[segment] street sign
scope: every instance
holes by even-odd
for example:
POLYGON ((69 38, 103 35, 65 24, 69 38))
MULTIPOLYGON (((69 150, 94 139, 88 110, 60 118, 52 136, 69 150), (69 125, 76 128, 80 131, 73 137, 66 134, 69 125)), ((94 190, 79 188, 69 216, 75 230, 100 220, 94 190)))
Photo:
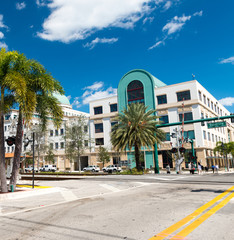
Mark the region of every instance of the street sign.
POLYGON ((211 128, 226 127, 227 123, 226 125, 226 121, 221 121, 223 122, 219 122, 207 123, 207 127, 210 129, 211 128))

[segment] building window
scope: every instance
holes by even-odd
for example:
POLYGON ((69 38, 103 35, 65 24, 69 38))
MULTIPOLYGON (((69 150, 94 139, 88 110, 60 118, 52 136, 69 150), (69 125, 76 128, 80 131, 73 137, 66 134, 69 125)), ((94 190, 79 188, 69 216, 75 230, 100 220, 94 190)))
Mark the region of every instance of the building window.
POLYGON ((215 140, 217 143, 217 135, 215 135, 215 140))
POLYGON ((58 136, 58 130, 56 128, 55 132, 55 136, 58 136))
POLYGON ((129 103, 135 103, 137 102, 144 103, 144 92, 143 85, 140 81, 136 80, 133 81, 128 84, 127 90, 128 102, 129 103))
POLYGON ((60 148, 63 149, 64 149, 64 142, 61 142, 60 144, 60 148))
POLYGON ((110 104, 110 112, 117 112, 117 104, 110 104))
POLYGON ((195 134, 194 130, 190 130, 192 131, 187 131, 187 138, 191 139, 195 139, 195 134))
POLYGON ((64 135, 64 129, 60 129, 60 135, 64 135))
POLYGON ((55 144, 55 149, 58 149, 59 147, 59 145, 57 141, 55 144))
POLYGON ((163 104, 167 104, 167 96, 165 95, 160 95, 162 96, 157 96, 158 105, 163 104))
POLYGON ((203 136, 206 141, 206 132, 207 131, 203 130, 203 136))
POLYGON ((217 112, 219 115, 219 107, 217 107, 217 112))
POLYGON ((200 91, 198 91, 199 96, 199 100, 202 101, 202 95, 200 91))
POLYGON ((177 92, 177 99, 179 103, 179 101, 190 100, 191 99, 190 92, 188 89, 187 91, 179 92, 177 92))
POLYGON ((165 141, 170 141, 170 132, 168 132, 166 133, 166 137, 165 141))
POLYGON ((88 140, 84 140, 84 146, 87 147, 88 147, 88 140))
POLYGON ((88 126, 86 124, 84 127, 84 132, 87 133, 88 131, 88 126))
POLYGON ((212 140, 211 139, 210 136, 210 132, 207 133, 208 137, 208 141, 212 140))
POLYGON ((95 133, 102 133, 103 131, 103 123, 98 123, 100 124, 95 124, 95 133))
POLYGON ((210 99, 207 98, 207 102, 209 108, 210 106, 210 99))
POLYGON ((50 136, 53 136, 53 130, 50 130, 50 136))
POLYGON ((207 96, 203 95, 203 101, 205 105, 206 103, 206 97, 207 96))
MULTIPOLYGON (((194 120, 193 119, 193 117, 192 112, 186 112, 188 113, 184 113, 184 121, 194 120)), ((179 114, 179 121, 182 122, 182 114, 179 114)))
POLYGON ((53 149, 54 145, 53 147, 53 143, 50 143, 50 149, 53 149))
POLYGON ((95 141, 96 146, 104 145, 104 138, 96 138, 95 141))
POLYGON ((214 111, 217 112, 216 105, 214 105, 214 111))
POLYGON ((100 114, 104 113, 103 112, 102 106, 98 106, 100 107, 94 107, 94 113, 95 115, 100 114))
POLYGON ((168 115, 164 115, 166 116, 159 116, 159 120, 163 122, 161 123, 164 124, 169 123, 168 115))
POLYGON ((211 108, 213 111, 214 107, 213 102, 211 100, 211 108))

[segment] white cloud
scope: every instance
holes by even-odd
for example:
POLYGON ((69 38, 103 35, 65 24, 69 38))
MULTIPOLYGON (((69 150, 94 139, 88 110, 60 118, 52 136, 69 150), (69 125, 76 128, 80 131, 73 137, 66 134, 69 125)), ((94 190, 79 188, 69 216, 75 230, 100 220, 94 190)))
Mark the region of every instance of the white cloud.
POLYGON ((164 36, 163 40, 159 41, 158 41, 152 46, 148 49, 150 50, 162 44, 166 45, 165 44, 165 41, 168 37, 169 36, 175 33, 180 31, 183 27, 187 21, 188 21, 194 16, 202 16, 203 12, 204 11, 199 11, 201 12, 196 12, 192 15, 189 15, 187 16, 183 14, 181 17, 176 16, 171 19, 162 29, 162 32, 164 32, 164 36))
POLYGON ((163 44, 164 46, 165 42, 163 41, 159 41, 157 42, 152 46, 148 49, 150 50, 163 44))
POLYGON ((108 89, 101 91, 97 91, 93 93, 90 92, 90 94, 85 96, 83 99, 82 103, 84 104, 84 105, 89 103, 91 101, 104 98, 115 96, 117 95, 117 89, 110 87, 108 89))
POLYGON ((0 39, 3 39, 4 37, 4 35, 1 31, 0 33, 0 39))
POLYGON ((71 96, 71 95, 70 95, 68 96, 67 97, 70 102, 71 96))
POLYGON ((146 17, 145 19, 144 17, 143 24, 148 23, 146 22, 152 23, 154 19, 154 17, 146 17))
POLYGON ((26 6, 25 2, 21 2, 23 3, 16 3, 16 8, 17 10, 21 10, 25 8, 26 6))
POLYGON ((183 15, 182 17, 175 16, 172 20, 163 27, 162 31, 163 31, 167 33, 167 35, 169 35, 181 30, 181 29, 186 22, 187 21, 191 19, 191 16, 187 16, 183 15))
POLYGON ((228 97, 224 98, 219 100, 219 101, 222 105, 226 106, 230 106, 234 105, 234 97, 228 97))
POLYGON ((101 89, 104 85, 104 83, 102 82, 96 82, 92 85, 84 88, 84 89, 88 89, 92 91, 95 91, 101 89))
POLYGON ((0 28, 8 28, 5 24, 4 26, 3 20, 3 16, 4 15, 0 14, 0 28))
POLYGON ((111 27, 117 27, 127 29, 133 28, 136 22, 145 15, 150 13, 154 9, 154 5, 158 2, 154 0, 84 0, 51 0, 51 2, 47 4, 51 11, 50 16, 43 22, 43 30, 37 33, 39 37, 51 41, 59 41, 67 43, 77 40, 81 40, 86 38, 96 31, 111 27))
POLYGON ((48 1, 46 0, 36 0, 36 2, 37 6, 41 7, 42 6, 46 6, 48 1))
POLYGON ((75 97, 74 100, 71 105, 76 108, 78 108, 82 105, 81 104, 78 99, 79 99, 79 97, 75 97))
POLYGON ((91 49, 92 49, 99 43, 100 43, 104 44, 102 43, 112 44, 118 41, 118 38, 108 38, 110 39, 106 38, 97 38, 93 40, 89 43, 87 43, 83 46, 91 49))
POLYGON ((195 16, 202 16, 203 15, 203 11, 198 11, 200 12, 196 12, 192 15, 195 16))
POLYGON ((226 59, 221 60, 219 63, 223 64, 228 63, 230 63, 234 65, 234 56, 232 57, 230 57, 226 59))
POLYGON ((164 10, 168 10, 172 5, 172 2, 171 1, 167 1, 164 6, 163 8, 164 10))
POLYGON ((8 45, 4 42, 0 42, 0 48, 6 48, 4 49, 8 50, 8 45))

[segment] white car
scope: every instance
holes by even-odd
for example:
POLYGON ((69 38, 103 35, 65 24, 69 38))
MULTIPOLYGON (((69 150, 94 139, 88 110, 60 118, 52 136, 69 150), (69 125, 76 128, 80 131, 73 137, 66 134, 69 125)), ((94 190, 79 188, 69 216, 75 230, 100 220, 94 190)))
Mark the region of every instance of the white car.
POLYGON ((102 171, 105 172, 111 171, 114 172, 120 172, 122 169, 121 168, 116 166, 117 165, 109 165, 106 167, 102 168, 102 171))
MULTIPOLYGON (((26 173, 28 172, 32 172, 33 171, 33 167, 31 166, 29 167, 28 167, 24 169, 26 173)), ((38 170, 35 166, 34 168, 34 172, 38 172, 38 170)))
POLYGON ((98 172, 100 171, 100 168, 98 166, 92 165, 90 166, 86 166, 88 167, 83 168, 83 171, 87 171, 98 172))
POLYGON ((45 165, 45 166, 40 168, 40 171, 45 172, 55 172, 57 169, 56 165, 45 165))

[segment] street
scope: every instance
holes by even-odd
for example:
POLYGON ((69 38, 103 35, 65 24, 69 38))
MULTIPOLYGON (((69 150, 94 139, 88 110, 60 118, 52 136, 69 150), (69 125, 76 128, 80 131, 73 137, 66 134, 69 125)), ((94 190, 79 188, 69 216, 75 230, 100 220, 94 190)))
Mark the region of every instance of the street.
POLYGON ((218 240, 223 239, 230 240, 234 238, 233 223, 234 219, 233 206, 234 173, 222 173, 218 174, 191 175, 187 174, 180 175, 152 174, 140 176, 115 175, 88 177, 77 180, 51 181, 36 181, 35 184, 42 187, 34 190, 27 190, 13 193, 15 197, 11 198, 10 193, 5 198, 1 198, 1 221, 0 225, 1 239, 85 239, 105 240, 118 239, 138 240, 157 239, 207 239, 218 240), (42 188, 48 185, 52 188, 42 188))

